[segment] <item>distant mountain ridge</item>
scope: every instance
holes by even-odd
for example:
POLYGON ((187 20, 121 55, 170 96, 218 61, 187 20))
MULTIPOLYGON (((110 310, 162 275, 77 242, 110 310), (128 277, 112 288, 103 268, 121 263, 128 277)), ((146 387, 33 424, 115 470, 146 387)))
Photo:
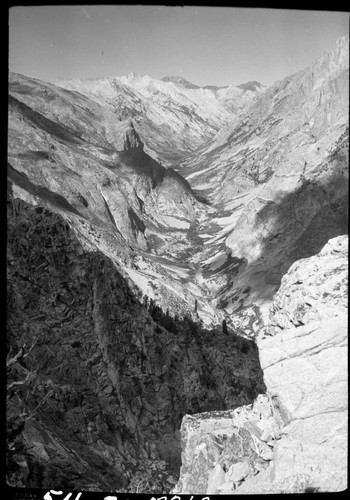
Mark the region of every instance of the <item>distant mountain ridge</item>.
POLYGON ((181 85, 187 88, 196 88, 196 89, 200 88, 199 86, 194 84, 190 82, 184 78, 179 76, 166 76, 162 78, 161 77, 161 81, 168 82, 170 82, 181 85))
POLYGON ((265 87, 261 87, 248 91, 233 86, 223 87, 208 86, 202 88, 178 76, 169 76, 159 80, 146 75, 131 73, 125 76, 96 79, 58 79, 52 83, 61 87, 76 91, 97 102, 122 119, 131 118, 144 142, 146 152, 166 166, 173 166, 178 167, 182 160, 191 152, 206 144, 216 133, 234 120, 238 119, 243 110, 263 91, 265 87))
POLYGON ((193 89, 200 89, 198 88, 206 89, 214 91, 217 91, 221 89, 226 89, 229 87, 233 87, 238 88, 244 90, 248 90, 252 92, 256 92, 261 90, 266 87, 260 83, 256 81, 251 81, 238 85, 233 86, 231 85, 220 85, 222 86, 214 85, 209 85, 201 86, 194 84, 190 82, 184 78, 179 76, 165 76, 160 80, 166 82, 171 82, 175 84, 180 85, 186 88, 193 89))
POLYGON ((254 92, 255 91, 262 89, 263 85, 256 81, 250 81, 244 84, 237 85, 237 88, 239 88, 243 90, 249 90, 254 92))

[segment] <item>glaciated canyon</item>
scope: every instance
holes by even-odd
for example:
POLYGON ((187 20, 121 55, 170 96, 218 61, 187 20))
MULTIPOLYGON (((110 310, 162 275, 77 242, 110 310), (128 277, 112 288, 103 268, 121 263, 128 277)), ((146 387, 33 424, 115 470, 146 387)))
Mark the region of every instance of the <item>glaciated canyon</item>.
POLYGON ((14 486, 78 488, 86 490, 205 494, 295 493, 310 491, 341 491, 347 487, 347 354, 349 37, 343 37, 311 66, 266 88, 257 82, 225 87, 200 87, 178 77, 153 78, 133 74, 96 80, 61 80, 46 82, 13 73, 9 74, 8 189, 7 417, 7 482, 14 486))

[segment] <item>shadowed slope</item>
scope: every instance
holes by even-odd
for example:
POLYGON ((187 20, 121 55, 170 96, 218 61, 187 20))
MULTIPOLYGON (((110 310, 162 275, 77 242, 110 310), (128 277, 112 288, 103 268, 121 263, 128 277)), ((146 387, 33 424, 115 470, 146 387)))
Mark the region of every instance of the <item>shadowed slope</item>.
POLYGON ((264 388, 256 347, 244 353, 238 348, 233 337, 217 333, 205 339, 192 332, 182 330, 179 323, 177 333, 172 333, 156 323, 138 300, 112 262, 101 253, 85 251, 63 218, 39 206, 35 207, 8 196, 8 303, 7 307, 8 389, 7 395, 8 437, 8 480, 10 484, 28 487, 61 488, 110 491, 127 487, 137 473, 143 472, 149 481, 149 486, 164 487, 170 472, 177 474, 181 463, 178 431, 183 414, 210 409, 223 409, 247 403, 264 388))

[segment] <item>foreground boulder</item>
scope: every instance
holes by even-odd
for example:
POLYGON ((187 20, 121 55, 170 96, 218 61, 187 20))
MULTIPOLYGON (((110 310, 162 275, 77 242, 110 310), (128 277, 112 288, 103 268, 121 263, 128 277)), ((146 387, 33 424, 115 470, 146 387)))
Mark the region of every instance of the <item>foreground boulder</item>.
POLYGON ((274 417, 274 411, 268 396, 259 394, 253 405, 247 405, 233 410, 203 413, 195 415, 186 415, 182 421, 181 432, 183 452, 180 480, 174 489, 174 493, 192 494, 230 494, 248 477, 253 476, 268 467, 272 457, 272 451, 275 441, 279 438, 280 429, 274 417))
POLYGON ((284 277, 270 311, 270 323, 267 334, 262 335, 258 342, 260 358, 268 393, 257 398, 253 404, 228 412, 213 412, 184 418, 181 430, 183 451, 180 479, 173 492, 179 493, 236 494, 301 493, 306 491, 333 492, 344 490, 347 486, 347 315, 348 237, 344 235, 330 240, 318 255, 295 262, 284 277))

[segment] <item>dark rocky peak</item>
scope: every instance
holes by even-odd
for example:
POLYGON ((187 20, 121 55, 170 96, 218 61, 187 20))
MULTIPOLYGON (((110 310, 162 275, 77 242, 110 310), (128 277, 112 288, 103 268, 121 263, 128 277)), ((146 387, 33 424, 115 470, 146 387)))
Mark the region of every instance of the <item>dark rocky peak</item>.
POLYGON ((254 92, 258 91, 264 87, 263 85, 256 81, 249 81, 249 82, 236 86, 236 87, 241 89, 244 91, 249 91, 247 90, 254 92))
POLYGON ((185 87, 185 88, 196 89, 200 88, 200 87, 190 82, 182 77, 178 76, 166 76, 162 78, 161 81, 167 82, 171 82, 178 85, 185 87))
POLYGON ((117 143, 118 149, 127 150, 135 148, 143 150, 144 145, 134 127, 133 121, 130 118, 121 123, 121 127, 120 134, 117 138, 117 143))
POLYGON ((207 89, 215 91, 226 88, 228 88, 228 86, 221 86, 211 85, 207 85, 201 88, 206 89, 207 89))
MULTIPOLYGON (((155 160, 143 151, 142 147, 127 147, 122 151, 118 152, 118 157, 117 168, 121 168, 125 172, 129 171, 141 177, 147 177, 151 179, 152 184, 152 188, 155 188, 163 183, 165 179, 168 181, 172 179, 174 181, 172 185, 174 189, 179 189, 193 194, 191 187, 187 180, 172 168, 165 168, 155 160)), ((171 198, 171 193, 168 194, 171 198)))

